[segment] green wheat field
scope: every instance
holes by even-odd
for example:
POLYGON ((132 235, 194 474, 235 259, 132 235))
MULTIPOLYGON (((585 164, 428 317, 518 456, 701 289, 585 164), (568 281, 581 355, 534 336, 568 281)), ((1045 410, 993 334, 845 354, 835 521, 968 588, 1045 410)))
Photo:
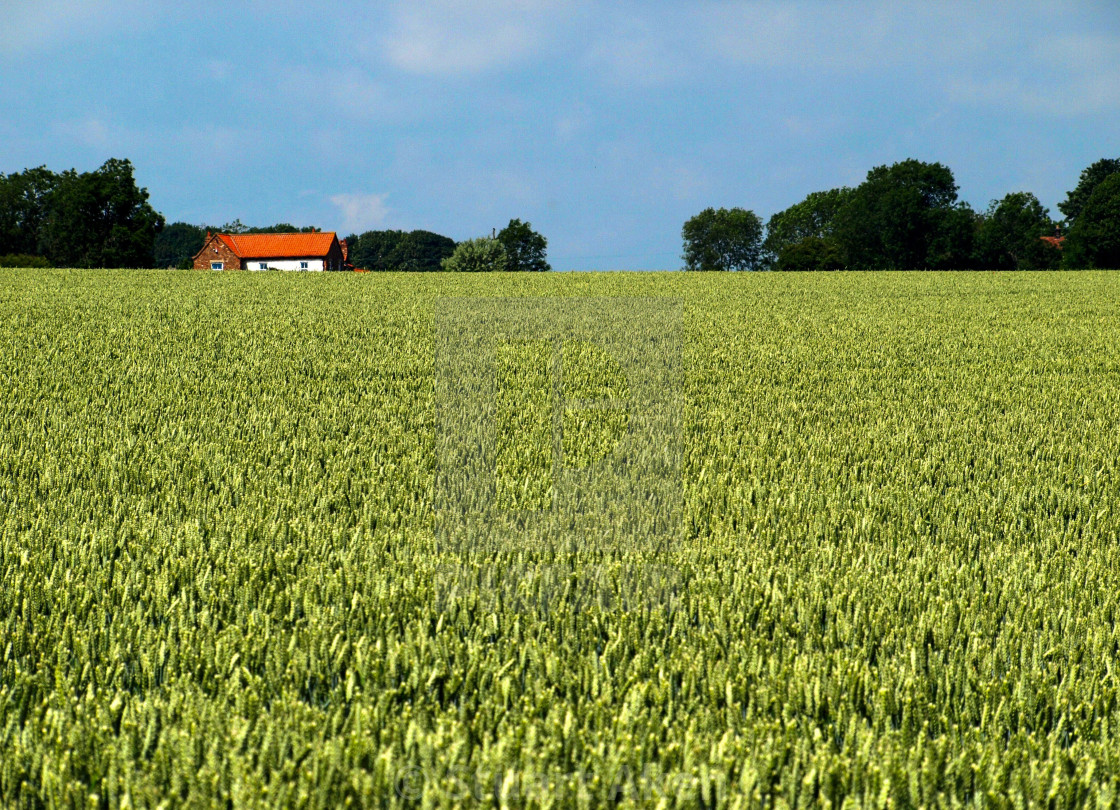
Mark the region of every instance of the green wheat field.
MULTIPOLYGON (((0 270, 0 807, 886 807, 1120 807, 1120 275, 1105 273, 354 275, 0 270), (530 521, 495 545, 485 531, 439 534, 439 475, 468 496, 477 485, 517 528, 521 513, 555 504, 554 450, 583 465, 608 464, 643 413, 624 404, 637 395, 608 350, 516 338, 498 346, 488 416, 498 440, 490 477, 481 483, 439 463, 447 403, 439 388, 439 310, 449 299, 538 299, 561 315, 582 298, 674 303, 679 360, 661 402, 678 415, 664 448, 638 448, 625 463, 664 463, 668 521, 650 545, 639 516, 609 521, 612 542, 558 540, 530 521), (558 414, 553 369, 585 399, 607 398, 621 407, 558 414)), ((675 344, 649 341, 641 349, 655 362, 675 344)))

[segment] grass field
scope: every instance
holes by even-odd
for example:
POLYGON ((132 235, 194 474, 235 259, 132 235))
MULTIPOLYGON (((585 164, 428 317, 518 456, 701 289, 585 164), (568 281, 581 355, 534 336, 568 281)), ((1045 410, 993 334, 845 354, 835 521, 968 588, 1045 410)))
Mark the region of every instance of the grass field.
MULTIPOLYGON (((1120 799, 1120 274, 551 274, 527 277, 0 270, 0 806, 593 807, 1118 807, 1120 799), (610 521, 611 541, 580 543, 534 523, 490 548, 486 531, 440 533, 441 475, 470 496, 467 472, 442 462, 450 404, 438 363, 463 335, 439 319, 448 298, 533 298, 560 323, 586 298, 619 297, 619 323, 643 321, 642 301, 678 306, 679 363, 665 362, 663 445, 634 447, 627 464, 662 463, 664 516, 655 545, 639 510, 610 521)), ((514 523, 557 498, 552 450, 595 470, 646 418, 631 368, 672 356, 674 343, 642 342, 635 366, 591 343, 534 341, 529 326, 498 345, 486 414, 494 429, 492 504, 514 523), (577 398, 624 405, 581 415, 557 405, 551 368, 577 398)))

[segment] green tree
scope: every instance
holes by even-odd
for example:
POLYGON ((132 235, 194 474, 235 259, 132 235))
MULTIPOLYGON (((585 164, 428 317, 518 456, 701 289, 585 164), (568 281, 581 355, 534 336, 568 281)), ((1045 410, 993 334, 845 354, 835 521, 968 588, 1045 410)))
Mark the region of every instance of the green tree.
POLYGON ((1092 193, 1085 202, 1069 232, 1065 247, 1065 263, 1068 267, 1089 268, 1120 269, 1120 173, 1114 173, 1096 186, 1092 193))
POLYGON ((421 272, 438 271, 441 267, 441 262, 452 255, 455 249, 455 242, 448 237, 422 230, 407 232, 396 230, 369 231, 355 237, 348 237, 350 261, 354 266, 373 271, 402 271, 421 272))
POLYGON ((245 225, 238 218, 233 221, 226 223, 214 229, 214 232, 226 234, 245 234, 250 232, 252 229, 245 225))
POLYGON ((440 263, 443 270, 451 272, 476 272, 503 271, 507 269, 507 257, 503 245, 495 238, 487 237, 466 240, 458 244, 452 256, 440 263))
POLYGON ((456 243, 448 237, 424 230, 415 230, 408 233, 398 242, 392 258, 398 270, 412 272, 427 272, 440 271, 443 260, 452 256, 455 251, 456 243))
POLYGON ((262 227, 246 227, 241 233, 258 234, 299 233, 313 233, 321 231, 317 226, 309 226, 297 227, 289 223, 279 223, 275 225, 262 227))
POLYGON ((925 163, 911 159, 889 166, 880 166, 871 170, 836 216, 834 234, 846 257, 848 267, 866 269, 959 269, 966 266, 972 253, 973 215, 967 206, 957 205, 957 187, 950 169, 939 163, 925 163))
POLYGON ((0 174, 0 254, 36 255, 39 251, 42 224, 46 215, 47 201, 59 182, 58 176, 44 167, 39 167, 8 175, 0 174))
POLYGON ((0 268, 49 268, 53 265, 44 257, 24 254, 9 254, 7 255, 0 255, 0 268))
POLYGON ((523 222, 519 219, 511 219, 508 225, 497 233, 497 239, 505 249, 507 260, 507 271, 547 271, 551 269, 546 259, 547 241, 544 236, 532 230, 531 223, 523 222))
POLYGON ((166 226, 157 235, 154 242, 154 266, 159 268, 170 267, 182 267, 193 258, 204 245, 207 228, 182 222, 177 222, 166 226))
MULTIPOLYGON (((836 217, 852 195, 853 189, 844 187, 810 194, 802 201, 771 216, 767 224, 767 235, 763 245, 764 253, 771 259, 776 259, 788 248, 799 244, 808 239, 830 240, 833 234, 836 217)), ((807 248, 812 251, 819 251, 819 244, 807 248)))
POLYGON ((214 228, 204 228, 216 233, 235 234, 266 234, 289 233, 313 233, 322 230, 314 226, 297 227, 289 223, 280 223, 269 226, 247 226, 238 218, 233 221, 214 228))
POLYGON ((1069 192, 1065 201, 1058 203, 1057 207, 1065 217, 1067 226, 1072 227, 1097 186, 1114 174, 1120 172, 1120 159, 1101 159, 1091 165, 1081 173, 1079 182, 1075 189, 1069 192))
POLYGON ((778 255, 774 267, 780 271, 830 271, 844 269, 843 254, 833 240, 812 236, 808 236, 797 242, 785 244, 778 255))
POLYGON ((380 231, 368 231, 348 240, 350 261, 354 266, 372 271, 384 271, 393 269, 391 262, 394 250, 404 235, 403 231, 384 230, 380 231))
POLYGON ((763 225, 760 218, 752 212, 741 208, 725 209, 708 208, 688 220, 681 229, 684 246, 683 258, 686 270, 721 271, 758 270, 763 268, 762 244, 763 225))
POLYGON ((937 219, 937 225, 929 242, 927 256, 927 267, 936 270, 966 270, 975 268, 975 242, 980 223, 980 217, 966 202, 958 202, 940 213, 937 219))
POLYGON ((154 241, 164 224, 164 218, 149 205, 147 190, 136 186, 131 161, 111 159, 96 171, 80 174, 73 170, 60 174, 57 186, 49 196, 40 235, 41 251, 57 266, 82 267, 152 267, 154 263, 154 241))
POLYGON ((1042 237, 1053 234, 1054 226, 1048 211, 1031 192, 1014 192, 999 200, 993 200, 981 220, 976 242, 978 266, 989 269, 1010 269, 1019 270, 1052 269, 1060 265, 1061 255, 1057 248, 1043 241, 1042 237))

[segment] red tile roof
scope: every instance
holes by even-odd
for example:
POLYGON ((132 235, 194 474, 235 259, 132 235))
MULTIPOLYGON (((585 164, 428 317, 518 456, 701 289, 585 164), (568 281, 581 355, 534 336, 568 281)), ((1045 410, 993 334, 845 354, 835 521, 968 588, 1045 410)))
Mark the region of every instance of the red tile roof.
POLYGON ((218 234, 218 238, 238 257, 244 259, 323 257, 327 256, 336 237, 335 232, 317 232, 311 233, 257 234, 218 234))
POLYGON ((1062 249, 1065 241, 1065 237, 1057 236, 1059 237, 1051 236, 1042 236, 1041 240, 1055 247, 1062 249))

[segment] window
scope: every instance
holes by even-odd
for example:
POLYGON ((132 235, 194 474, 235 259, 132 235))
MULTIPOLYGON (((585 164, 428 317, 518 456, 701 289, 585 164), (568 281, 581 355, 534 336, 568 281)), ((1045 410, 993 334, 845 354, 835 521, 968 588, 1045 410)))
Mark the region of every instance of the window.
POLYGON ((308 270, 309 266, 308 262, 306 261, 301 261, 300 264, 300 270, 308 270))
POLYGON ((212 261, 210 264, 211 270, 224 270, 224 262, 220 261, 212 261))
POLYGON ((259 265, 259 269, 262 270, 267 270, 268 266, 266 262, 260 262, 259 265))

